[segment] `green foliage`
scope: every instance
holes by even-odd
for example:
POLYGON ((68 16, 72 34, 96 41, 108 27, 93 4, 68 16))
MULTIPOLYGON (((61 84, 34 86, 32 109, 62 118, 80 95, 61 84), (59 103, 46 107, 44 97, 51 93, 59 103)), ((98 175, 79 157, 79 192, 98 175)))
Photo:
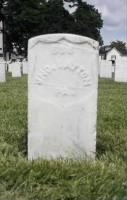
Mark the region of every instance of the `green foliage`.
POLYGON ((102 28, 103 24, 103 20, 101 19, 101 15, 95 7, 81 0, 69 0, 71 1, 66 1, 74 4, 70 7, 76 7, 76 10, 73 14, 74 20, 75 22, 73 27, 72 28, 73 32, 77 34, 87 36, 96 40, 102 45, 103 43, 103 41, 101 37, 100 30, 102 28))
POLYGON ((127 52, 126 43, 122 41, 118 41, 120 40, 116 41, 112 41, 110 45, 113 49, 114 47, 119 51, 122 53, 125 53, 125 51, 127 55, 127 52))
POLYGON ((106 80, 101 80, 101 84, 99 84, 98 105, 98 119, 97 134, 98 132, 97 149, 99 156, 103 153, 111 153, 116 154, 121 158, 126 159, 127 154, 126 153, 126 145, 127 121, 127 114, 126 110, 127 92, 126 93, 127 85, 123 83, 121 83, 113 82, 112 80, 104 81, 106 80))
POLYGON ((87 200, 99 200, 103 199, 105 200, 109 199, 114 200, 112 199, 120 200, 118 199, 126 200, 126 181, 125 164, 116 158, 112 158, 113 160, 112 162, 107 160, 93 161, 84 161, 54 160, 50 161, 46 160, 39 160, 30 162, 24 159, 17 159, 11 156, 10 159, 6 158, 6 161, 4 158, 0 158, 0 169, 1 185, 0 189, 1 195, 1 199, 41 199, 48 199, 59 200, 67 199, 76 200, 80 199, 87 200))
POLYGON ((9 74, 7 83, 0 83, 0 199, 24 199, 71 200, 77 200, 81 199, 86 200, 127 200, 126 157, 127 159, 126 136, 126 105, 127 85, 123 83, 116 83, 110 80, 100 80, 99 83, 98 106, 97 132, 97 155, 96 160, 61 160, 63 159, 55 160, 44 160, 28 161, 26 157, 27 141, 26 143, 27 133, 27 81, 26 76, 16 79, 12 79, 9 74))
POLYGON ((66 10, 64 9, 62 0, 48 0, 50 1, 42 0, 6 0, 6 4, 2 3, 2 5, 5 5, 1 11, 2 15, 4 19, 4 31, 6 47, 5 50, 8 51, 12 51, 13 47, 17 48, 18 53, 23 54, 25 49, 25 55, 27 51, 27 45, 28 39, 34 36, 43 34, 52 33, 73 33, 82 35, 90 37, 97 40, 101 43, 102 41, 100 33, 100 30, 103 24, 100 13, 92 6, 85 3, 79 4, 77 9, 76 9, 75 13, 71 14, 66 10))

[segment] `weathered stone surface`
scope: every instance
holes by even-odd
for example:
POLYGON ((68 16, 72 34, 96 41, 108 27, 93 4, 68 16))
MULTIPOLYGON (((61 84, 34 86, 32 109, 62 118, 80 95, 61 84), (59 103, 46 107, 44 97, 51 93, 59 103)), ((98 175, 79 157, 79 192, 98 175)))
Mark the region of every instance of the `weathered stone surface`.
POLYGON ((105 60, 101 60, 100 63, 100 77, 103 78, 112 78, 113 69, 112 62, 110 61, 105 60))
POLYGON ((115 74, 115 81, 118 82, 127 82, 127 58, 124 58, 120 59, 116 61, 115 74))
POLYGON ((13 63, 8 63, 8 72, 12 73, 10 72, 12 72, 13 63))
POLYGON ((11 67, 12 77, 21 77, 21 63, 19 62, 15 62, 13 63, 12 63, 11 67))
POLYGON ((6 77, 5 66, 5 62, 0 62, 0 82, 5 82, 6 81, 6 77))
POLYGON ((22 62, 23 75, 24 74, 28 74, 28 63, 29 62, 26 61, 22 62))
POLYGON ((33 38, 29 40, 28 58, 29 64, 28 98, 28 128, 29 132, 28 135, 28 159, 35 159, 40 157, 47 158, 56 158, 60 157, 69 158, 84 158, 86 154, 94 158, 96 150, 96 126, 97 104, 97 93, 98 71, 99 60, 98 49, 98 42, 88 38, 76 35, 68 34, 53 34, 49 35, 45 35, 33 38))

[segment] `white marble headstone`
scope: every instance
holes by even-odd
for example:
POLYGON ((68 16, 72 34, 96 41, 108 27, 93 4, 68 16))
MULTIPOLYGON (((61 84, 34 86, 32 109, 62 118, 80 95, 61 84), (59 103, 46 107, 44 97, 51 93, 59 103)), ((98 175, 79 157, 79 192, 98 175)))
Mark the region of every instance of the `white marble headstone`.
POLYGON ((8 63, 8 72, 12 72, 12 69, 13 63, 8 63))
POLYGON ((11 69, 12 75, 12 77, 21 77, 21 63, 19 62, 14 62, 12 65, 11 69))
POLYGON ((115 81, 118 82, 127 82, 127 58, 124 59, 123 57, 122 59, 116 60, 115 75, 115 81))
POLYGON ((29 129, 28 138, 28 159, 45 158, 49 159, 61 157, 66 158, 83 158, 87 155, 94 158, 96 150, 96 126, 97 104, 98 67, 99 63, 98 46, 98 42, 95 41, 86 37, 69 34, 51 34, 47 35, 39 36, 29 40, 28 58, 29 64, 28 93, 28 131, 29 129))
POLYGON ((103 60, 101 60, 100 63, 100 77, 103 78, 112 78, 112 74, 113 70, 112 63, 111 61, 103 60))
POLYGON ((0 82, 5 82, 6 80, 6 69, 5 71, 6 63, 4 62, 0 62, 0 82))
POLYGON ((29 62, 26 61, 22 62, 22 70, 23 68, 22 72, 23 70, 23 74, 28 74, 28 63, 29 62))

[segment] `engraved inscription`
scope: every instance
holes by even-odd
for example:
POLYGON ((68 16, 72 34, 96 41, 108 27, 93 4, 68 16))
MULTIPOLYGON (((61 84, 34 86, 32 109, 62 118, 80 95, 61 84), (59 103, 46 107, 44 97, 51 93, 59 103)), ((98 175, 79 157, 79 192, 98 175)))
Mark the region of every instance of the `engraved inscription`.
POLYGON ((56 93, 56 97, 60 97, 73 96, 71 97, 76 96, 76 91, 73 90, 69 88, 61 88, 57 89, 56 93))
POLYGON ((42 68, 41 69, 38 74, 37 74, 35 78, 35 82, 34 83, 41 86, 42 85, 43 85, 56 88, 56 97, 59 97, 76 96, 77 92, 78 89, 82 89, 91 85, 92 83, 92 82, 88 73, 86 69, 84 69, 84 67, 76 65, 66 65, 60 66, 58 67, 54 65, 50 66, 47 65, 42 68), (47 82, 46 81, 49 76, 59 70, 61 72, 63 72, 68 71, 72 73, 76 73, 78 77, 81 81, 81 86, 77 88, 72 86, 67 85, 67 86, 60 85, 60 83, 57 84, 59 85, 54 85, 53 83, 47 82))
POLYGON ((53 55, 62 55, 60 56, 65 55, 72 55, 73 53, 72 49, 66 49, 66 52, 65 49, 59 49, 59 52, 57 49, 56 51, 54 50, 52 54, 53 55))

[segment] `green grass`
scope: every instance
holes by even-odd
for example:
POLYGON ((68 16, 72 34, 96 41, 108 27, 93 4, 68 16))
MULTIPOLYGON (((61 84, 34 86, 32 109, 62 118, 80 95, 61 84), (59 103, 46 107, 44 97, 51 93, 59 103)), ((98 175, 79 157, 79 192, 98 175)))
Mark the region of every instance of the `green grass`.
POLYGON ((80 160, 76 161, 72 160, 45 160, 27 161, 27 148, 27 80, 26 76, 17 79, 13 79, 8 75, 8 79, 6 83, 0 83, 0 199, 37 199, 60 200, 127 200, 127 179, 126 172, 127 168, 126 164, 127 152, 126 143, 127 139, 126 134, 127 130, 126 115, 127 91, 127 85, 123 83, 116 83, 111 80, 99 80, 98 108, 97 131, 97 153, 96 160, 80 160))

